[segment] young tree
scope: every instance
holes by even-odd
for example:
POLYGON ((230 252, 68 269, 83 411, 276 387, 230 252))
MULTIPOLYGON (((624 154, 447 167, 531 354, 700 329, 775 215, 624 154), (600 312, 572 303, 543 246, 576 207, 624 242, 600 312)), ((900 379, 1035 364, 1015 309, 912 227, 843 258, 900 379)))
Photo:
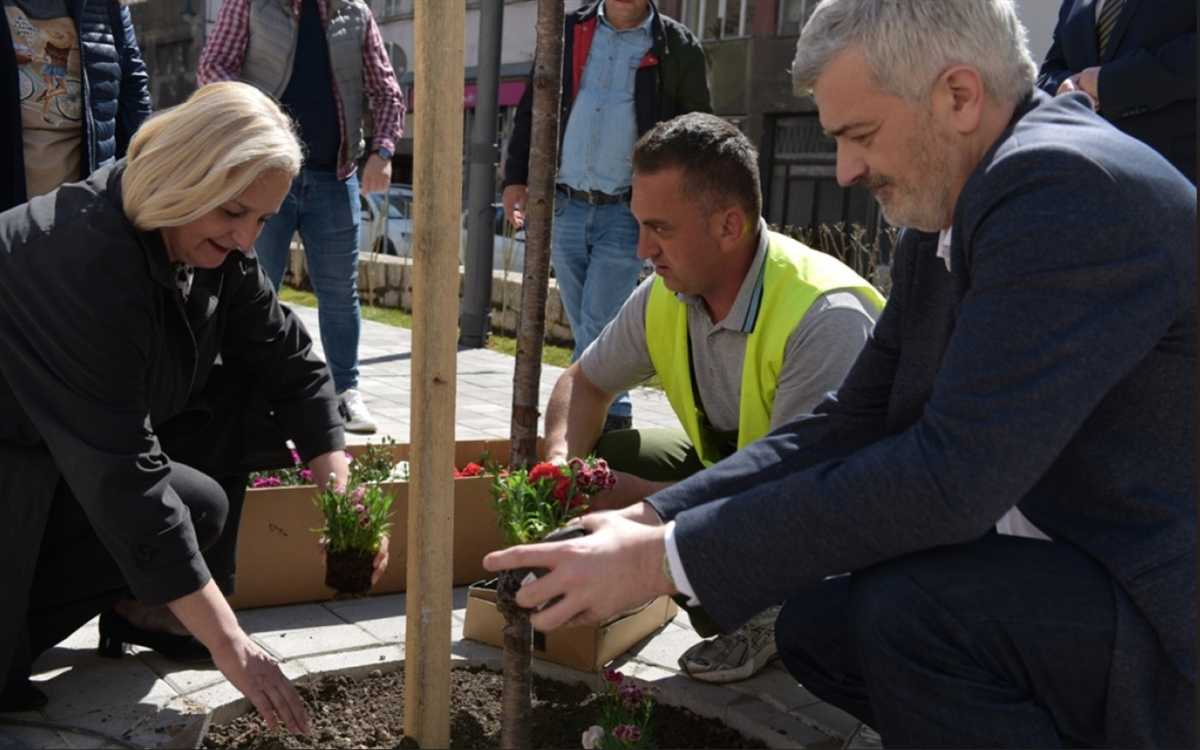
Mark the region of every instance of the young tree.
MULTIPOLYGON (((514 381, 511 430, 513 466, 529 467, 537 460, 538 407, 541 364, 544 335, 560 113, 564 0, 538 0, 535 54, 532 81, 533 88, 532 121, 527 202, 525 207, 526 241, 514 381)), ((514 575, 501 575, 497 596, 498 607, 505 618, 501 747, 522 748, 530 746, 531 702, 531 631, 528 612, 516 605, 515 595, 521 581, 514 575)))

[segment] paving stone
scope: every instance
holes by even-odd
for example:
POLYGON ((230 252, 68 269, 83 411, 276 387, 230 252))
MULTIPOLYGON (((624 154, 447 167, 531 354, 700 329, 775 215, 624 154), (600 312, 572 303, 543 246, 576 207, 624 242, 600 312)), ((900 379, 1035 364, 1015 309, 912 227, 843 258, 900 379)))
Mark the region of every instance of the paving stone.
POLYGON ((356 625, 366 631, 382 643, 403 643, 407 624, 404 594, 396 594, 346 602, 335 608, 332 604, 326 606, 343 620, 356 625))
MULTIPOLYGON (((69 740, 63 735, 56 731, 48 729, 9 725, 1 725, 0 730, 0 750, 9 750, 15 748, 42 748, 71 747, 69 740)), ((13 718, 11 714, 3 714, 4 719, 13 718)), ((29 719, 33 721, 44 721, 44 719, 29 719)))
POLYGON ((240 613, 239 618, 244 629, 253 636, 254 640, 278 657, 285 659, 330 652, 336 650, 380 645, 379 640, 361 628, 348 623, 319 604, 309 604, 286 607, 257 609, 240 613))
POLYGON ((693 631, 678 626, 672 623, 651 638, 639 648, 630 652, 634 656, 640 661, 656 664, 672 670, 678 670, 678 658, 685 650, 702 639, 693 631))
POLYGON ((811 726, 796 716, 780 712, 774 707, 753 696, 745 695, 729 706, 726 721, 731 727, 764 739, 771 747, 808 747, 833 740, 839 743, 841 738, 832 738, 829 734, 811 726), (758 732, 760 727, 766 728, 774 738, 769 740, 758 732))
POLYGON ((165 680, 178 694, 187 694, 223 681, 224 677, 213 665, 186 665, 166 658, 155 652, 147 650, 136 655, 161 678, 165 680))
POLYGON ((348 674, 352 676, 361 676, 374 669, 394 670, 404 657, 404 648, 402 643, 353 651, 345 651, 317 656, 300 658, 300 663, 309 675, 314 678, 328 674, 348 674))
POLYGON ((852 735, 861 722, 853 716, 830 704, 822 702, 812 704, 791 710, 790 713, 806 723, 828 734, 844 739, 852 735))
MULTIPOLYGON (((75 668, 51 672, 47 679, 37 679, 38 685, 51 699, 43 712, 50 721, 83 728, 118 737, 138 745, 157 745, 167 735, 178 733, 190 719, 190 715, 166 708, 179 695, 138 658, 128 657, 118 660, 89 660, 75 668)), ((106 743, 93 737, 68 736, 69 747, 95 747, 106 743)))
POLYGON ((820 699, 798 683, 786 670, 779 661, 775 661, 750 679, 728 684, 730 688, 736 691, 756 696, 783 711, 788 711, 820 702, 820 699))
MULTIPOLYGON (((346 434, 347 443, 361 445, 388 434, 403 442, 410 441, 411 363, 411 332, 372 321, 363 321, 360 342, 360 387, 380 429, 375 436, 346 434)), ((509 436, 514 357, 484 349, 461 350, 457 356, 457 381, 456 412, 462 420, 455 428, 457 439, 502 438, 509 436), (466 420, 467 415, 485 415, 496 418, 494 422, 466 420), (475 403, 484 404, 484 408, 472 408, 475 403)), ((664 393, 653 389, 638 388, 631 392, 634 407, 634 425, 639 426, 677 426, 664 393)), ((540 381, 539 400, 544 404, 563 369, 544 365, 540 381)), ((293 307, 294 311, 314 334, 319 332, 318 314, 315 308, 293 307)), ((320 357, 321 352, 318 339, 314 344, 320 357)))
POLYGON ((154 712, 179 694, 138 658, 128 656, 117 660, 92 657, 82 660, 75 666, 36 673, 33 678, 36 685, 48 695, 49 702, 42 713, 51 720, 79 717, 98 711, 97 697, 102 697, 104 705, 154 712))
POLYGON ((483 666, 496 671, 501 671, 503 657, 501 649, 473 640, 458 639, 453 641, 451 645, 451 654, 452 662, 464 662, 477 666, 483 666))
POLYGON ((670 676, 660 675, 654 682, 658 701, 665 704, 686 707, 698 714, 724 720, 730 705, 745 696, 720 686, 695 681, 680 674, 671 674, 670 676))

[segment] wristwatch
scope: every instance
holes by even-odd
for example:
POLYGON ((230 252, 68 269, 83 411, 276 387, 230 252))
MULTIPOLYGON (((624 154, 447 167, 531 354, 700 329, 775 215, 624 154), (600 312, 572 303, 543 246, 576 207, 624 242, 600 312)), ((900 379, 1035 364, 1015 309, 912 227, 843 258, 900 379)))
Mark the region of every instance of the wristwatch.
POLYGON ((375 151, 380 157, 386 161, 390 162, 392 160, 393 154, 391 150, 384 147, 378 147, 375 151))

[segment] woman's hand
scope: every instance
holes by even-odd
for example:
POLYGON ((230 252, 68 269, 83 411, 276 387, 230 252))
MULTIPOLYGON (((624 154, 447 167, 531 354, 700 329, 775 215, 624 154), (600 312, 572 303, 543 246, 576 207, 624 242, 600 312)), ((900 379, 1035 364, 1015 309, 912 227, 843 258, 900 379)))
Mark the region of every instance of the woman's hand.
POLYGON ((275 661, 241 631, 240 637, 224 643, 217 649, 210 648, 215 665, 229 681, 235 687, 252 703, 266 722, 268 729, 272 730, 282 722, 292 733, 307 734, 309 730, 308 711, 292 684, 284 675, 275 661))
POLYGON ((329 478, 332 473, 335 478, 333 490, 344 491, 348 480, 349 470, 349 462, 344 451, 339 449, 315 457, 308 463, 319 488, 323 490, 328 488, 329 478))
POLYGON ((380 538, 380 547, 373 561, 373 571, 371 579, 372 587, 376 584, 385 572, 389 561, 389 537, 385 535, 380 538))
POLYGON ((230 682, 249 699, 272 729, 281 722, 293 733, 307 734, 309 727, 307 711, 297 692, 276 664, 241 629, 233 612, 212 579, 197 591, 166 603, 168 607, 192 634, 208 648, 217 667, 230 682))

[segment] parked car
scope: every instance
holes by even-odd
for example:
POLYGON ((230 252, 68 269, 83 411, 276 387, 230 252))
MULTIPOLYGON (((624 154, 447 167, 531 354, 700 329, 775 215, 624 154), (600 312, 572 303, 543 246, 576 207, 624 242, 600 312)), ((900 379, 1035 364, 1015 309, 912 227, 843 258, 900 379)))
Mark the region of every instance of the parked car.
MULTIPOLYGON (((382 193, 359 198, 362 212, 359 234, 359 249, 361 254, 378 253, 403 257, 412 257, 412 216, 413 194, 411 184, 392 184, 388 191, 386 202, 382 193)), ((492 205, 495 212, 493 242, 493 269, 522 272, 524 259, 524 230, 514 232, 510 226, 506 226, 501 205, 497 203, 492 205)), ((466 219, 468 214, 464 210, 460 224, 460 241, 459 256, 460 264, 465 264, 465 252, 467 237, 466 219)))
POLYGON ((360 196, 361 219, 359 233, 359 254, 379 253, 397 256, 411 257, 411 216, 413 196, 411 184, 392 184, 385 200, 383 193, 375 193, 367 197, 360 196))

